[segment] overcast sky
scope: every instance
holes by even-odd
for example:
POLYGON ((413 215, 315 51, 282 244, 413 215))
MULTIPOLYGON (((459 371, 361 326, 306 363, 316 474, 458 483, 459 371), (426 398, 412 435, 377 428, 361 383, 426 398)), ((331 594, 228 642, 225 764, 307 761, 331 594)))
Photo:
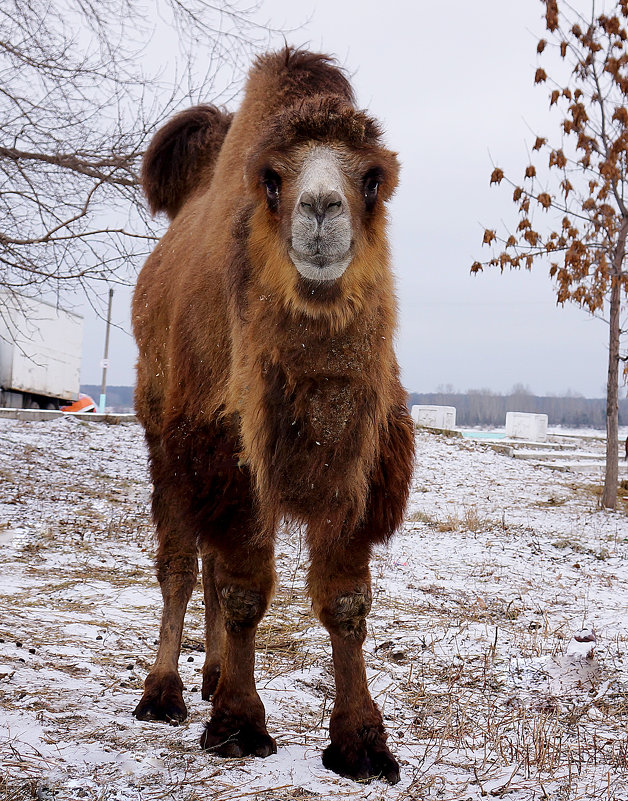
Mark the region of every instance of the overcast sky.
MULTIPOLYGON (((409 391, 428 392, 448 384, 462 391, 475 387, 508 392, 516 382, 526 385, 536 394, 561 393, 569 389, 594 398, 605 394, 607 326, 574 306, 556 307, 554 291, 546 269, 539 264, 533 272, 469 274, 472 262, 490 255, 481 245, 483 229, 516 219, 509 189, 488 186, 493 161, 519 180, 523 174, 536 134, 551 135, 559 129, 559 116, 548 112, 547 87, 533 85, 537 41, 543 34, 543 6, 539 0, 450 0, 446 3, 404 0, 263 0, 260 16, 278 27, 301 29, 287 36, 289 42, 333 54, 352 76, 359 103, 384 122, 388 145, 399 153, 402 166, 401 184, 391 206, 391 237, 399 303, 398 351, 404 384, 409 391)), ((129 329, 130 292, 115 290, 113 319, 122 328, 112 334, 108 383, 134 384, 135 349, 129 329)), ((86 313, 82 383, 100 383, 104 322, 86 313)), ((590 10, 590 2, 578 0, 574 6, 590 10)))

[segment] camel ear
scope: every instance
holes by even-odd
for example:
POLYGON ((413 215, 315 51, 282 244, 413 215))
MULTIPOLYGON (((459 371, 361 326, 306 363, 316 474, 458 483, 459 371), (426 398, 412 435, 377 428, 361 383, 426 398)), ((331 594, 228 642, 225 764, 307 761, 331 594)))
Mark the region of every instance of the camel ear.
POLYGON ((399 181, 399 175, 401 166, 396 152, 390 151, 385 151, 387 164, 385 168, 386 174, 383 190, 383 199, 388 200, 397 188, 399 181))

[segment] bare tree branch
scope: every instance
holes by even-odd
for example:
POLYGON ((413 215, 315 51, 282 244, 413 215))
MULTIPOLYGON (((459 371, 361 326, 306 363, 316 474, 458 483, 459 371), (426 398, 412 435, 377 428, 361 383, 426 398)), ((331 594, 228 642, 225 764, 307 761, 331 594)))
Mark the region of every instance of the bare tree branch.
POLYGON ((5 0, 0 5, 0 285, 37 294, 62 287, 85 289, 102 280, 130 280, 157 237, 159 226, 150 219, 141 196, 138 178, 141 156, 155 129, 178 108, 198 101, 224 102, 232 93, 254 51, 267 47, 273 30, 258 20, 261 3, 242 0, 5 0))

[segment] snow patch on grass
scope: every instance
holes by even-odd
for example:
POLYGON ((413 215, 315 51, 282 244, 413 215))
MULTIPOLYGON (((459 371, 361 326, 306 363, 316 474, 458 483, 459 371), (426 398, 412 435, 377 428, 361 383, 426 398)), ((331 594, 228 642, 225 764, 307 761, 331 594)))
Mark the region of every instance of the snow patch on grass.
POLYGON ((406 523, 389 547, 377 550, 372 566, 374 600, 365 652, 370 687, 383 712, 391 747, 402 764, 402 781, 393 788, 377 781, 363 786, 328 773, 320 764, 334 695, 330 651, 326 634, 313 616, 304 590, 307 559, 297 532, 282 529, 277 542, 279 584, 276 597, 258 632, 256 677, 279 753, 266 759, 222 760, 199 750, 199 738, 210 707, 200 699, 203 632, 201 593, 196 591, 189 606, 180 665, 190 717, 179 727, 136 721, 131 714, 155 654, 161 602, 153 567, 153 535, 149 517, 150 489, 142 434, 138 425, 106 425, 61 419, 43 423, 0 420, 0 763, 0 797, 113 800, 286 799, 478 799, 492 796, 521 801, 536 799, 624 799, 628 797, 628 517, 599 510, 591 480, 510 459, 481 443, 417 432, 417 463, 406 523))

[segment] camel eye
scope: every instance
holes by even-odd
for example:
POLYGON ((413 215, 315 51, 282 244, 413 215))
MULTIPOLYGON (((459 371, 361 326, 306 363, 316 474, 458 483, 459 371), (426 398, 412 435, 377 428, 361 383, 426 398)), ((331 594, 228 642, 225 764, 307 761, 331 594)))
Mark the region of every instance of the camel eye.
POLYGON ((280 195, 281 183, 281 179, 277 173, 270 169, 266 169, 263 173, 261 181, 266 190, 266 195, 268 204, 271 209, 276 211, 280 195))
POLYGON ((279 185, 276 181, 272 180, 268 180, 265 184, 267 193, 267 196, 271 199, 277 198, 279 195, 279 185))
POLYGON ((377 198, 379 186, 382 180, 381 170, 375 168, 368 171, 363 178, 363 193, 367 209, 371 210, 375 205, 377 198))
POLYGON ((379 185, 379 181, 374 178, 370 178, 365 185, 365 195, 376 195, 378 190, 379 185))

